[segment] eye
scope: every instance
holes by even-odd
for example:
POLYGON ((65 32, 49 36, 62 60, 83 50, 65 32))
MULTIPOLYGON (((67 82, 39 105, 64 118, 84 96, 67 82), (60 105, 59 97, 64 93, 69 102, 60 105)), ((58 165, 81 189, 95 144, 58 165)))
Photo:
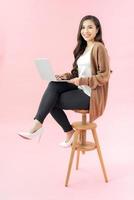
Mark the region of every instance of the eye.
POLYGON ((84 29, 85 27, 83 25, 81 29, 84 29))
MULTIPOLYGON (((87 26, 88 29, 93 29, 93 26, 89 25, 90 26, 87 26)), ((84 26, 83 25, 81 29, 85 29, 86 27, 84 26)))
POLYGON ((92 26, 88 26, 89 30, 90 29, 94 28, 92 26))

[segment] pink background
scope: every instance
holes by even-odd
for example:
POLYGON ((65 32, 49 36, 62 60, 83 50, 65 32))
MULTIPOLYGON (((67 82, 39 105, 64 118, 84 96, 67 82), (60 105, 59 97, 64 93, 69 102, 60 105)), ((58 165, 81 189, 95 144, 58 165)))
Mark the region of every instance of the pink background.
MULTIPOLYGON (((134 198, 133 184, 134 174, 134 163, 133 154, 134 150, 133 117, 134 108, 133 104, 134 100, 134 91, 133 87, 134 83, 133 75, 134 71, 134 59, 133 55, 134 49, 134 24, 133 22, 134 14, 133 10, 134 4, 132 0, 117 1, 97 0, 92 1, 86 0, 63 1, 59 0, 55 1, 49 0, 26 0, 20 1, 16 0, 8 1, 0 1, 0 97, 0 196, 1 200, 35 200, 82 199, 107 199, 111 200, 115 199, 130 200, 134 198), (38 57, 48 57, 50 60, 56 74, 71 70, 73 59, 73 51, 76 44, 76 37, 79 23, 82 17, 88 14, 94 15, 99 18, 102 25, 103 37, 110 56, 110 61, 111 67, 114 72, 111 76, 108 101, 104 115, 95 122, 98 124, 98 133, 103 155, 109 178, 109 183, 105 184, 96 152, 90 152, 81 157, 79 172, 75 171, 74 164, 72 171, 68 188, 64 188, 64 184, 70 153, 70 149, 61 149, 57 144, 65 138, 63 132, 49 114, 44 123, 45 132, 39 145, 34 141, 27 141, 22 139, 17 136, 18 131, 26 129, 30 127, 42 95, 48 83, 41 80, 36 70, 33 60, 38 57)), ((82 117, 71 111, 66 111, 71 122, 82 117)), ((88 136, 90 137, 90 131, 88 136)))

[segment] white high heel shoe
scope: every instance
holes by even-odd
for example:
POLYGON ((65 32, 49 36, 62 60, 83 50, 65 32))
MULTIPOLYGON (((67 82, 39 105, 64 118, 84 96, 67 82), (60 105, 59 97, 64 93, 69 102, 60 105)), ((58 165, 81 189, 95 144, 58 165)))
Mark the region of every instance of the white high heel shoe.
POLYGON ((64 148, 67 148, 71 146, 73 142, 74 138, 74 136, 73 134, 68 142, 65 141, 67 140, 65 140, 58 145, 64 148))
POLYGON ((40 142, 41 137, 44 131, 44 129, 42 126, 41 128, 34 132, 35 133, 25 132, 19 132, 18 135, 25 139, 33 139, 34 137, 38 137, 38 142, 40 142))

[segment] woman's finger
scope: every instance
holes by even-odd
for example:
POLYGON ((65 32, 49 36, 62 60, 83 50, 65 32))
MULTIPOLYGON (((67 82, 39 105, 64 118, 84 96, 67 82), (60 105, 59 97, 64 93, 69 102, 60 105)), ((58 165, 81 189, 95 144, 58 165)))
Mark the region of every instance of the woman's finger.
POLYGON ((60 76, 59 75, 55 75, 56 79, 59 80, 60 78, 60 76))

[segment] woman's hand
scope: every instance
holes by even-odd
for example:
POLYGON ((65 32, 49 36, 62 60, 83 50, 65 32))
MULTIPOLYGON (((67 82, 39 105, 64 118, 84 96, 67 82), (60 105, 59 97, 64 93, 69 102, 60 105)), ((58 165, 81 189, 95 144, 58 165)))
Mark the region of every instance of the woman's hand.
POLYGON ((79 85, 79 78, 77 77, 75 78, 74 78, 68 81, 68 82, 73 84, 77 86, 79 85))
POLYGON ((56 79, 59 80, 67 80, 68 79, 66 74, 61 74, 63 75, 55 75, 56 79))

